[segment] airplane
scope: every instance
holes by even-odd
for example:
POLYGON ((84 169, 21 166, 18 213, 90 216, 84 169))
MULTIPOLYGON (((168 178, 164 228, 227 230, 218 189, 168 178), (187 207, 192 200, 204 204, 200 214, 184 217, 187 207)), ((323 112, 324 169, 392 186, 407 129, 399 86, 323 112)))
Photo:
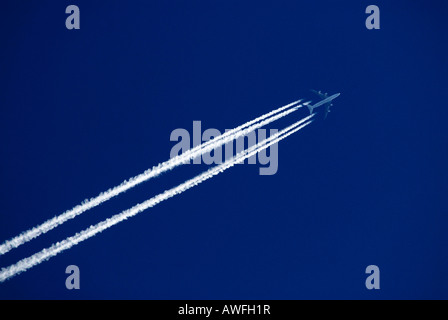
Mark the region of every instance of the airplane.
POLYGON ((336 98, 341 94, 339 93, 335 94, 329 97, 327 93, 322 93, 321 91, 311 90, 312 92, 316 94, 321 98, 324 99, 313 105, 314 106, 308 105, 308 106, 310 113, 311 114, 312 114, 315 108, 324 105, 325 107, 324 120, 327 116, 330 111, 330 108, 332 105, 331 101, 336 98))

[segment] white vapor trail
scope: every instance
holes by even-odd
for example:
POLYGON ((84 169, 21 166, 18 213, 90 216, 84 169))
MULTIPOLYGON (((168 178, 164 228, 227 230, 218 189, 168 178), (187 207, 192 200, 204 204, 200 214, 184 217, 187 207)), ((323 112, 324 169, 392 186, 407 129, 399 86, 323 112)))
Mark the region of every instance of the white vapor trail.
POLYGON ((185 191, 207 180, 263 150, 278 142, 301 129, 311 123, 314 120, 310 120, 314 115, 314 113, 253 146, 243 151, 234 157, 220 165, 218 165, 191 179, 175 187, 165 191, 135 206, 98 223, 60 242, 55 243, 50 247, 43 250, 8 267, 4 268, 0 271, 0 283, 39 264, 93 236, 149 208, 153 207, 159 203, 185 191))
POLYGON ((217 137, 191 149, 182 154, 155 166, 138 175, 126 180, 119 185, 108 190, 91 199, 85 200, 80 204, 69 210, 48 220, 43 223, 24 232, 0 245, 0 256, 19 246, 47 232, 85 212, 136 186, 141 183, 146 181, 187 162, 224 144, 266 125, 287 115, 308 104, 308 101, 300 105, 301 100, 298 100, 263 115, 240 126, 228 131, 217 137))

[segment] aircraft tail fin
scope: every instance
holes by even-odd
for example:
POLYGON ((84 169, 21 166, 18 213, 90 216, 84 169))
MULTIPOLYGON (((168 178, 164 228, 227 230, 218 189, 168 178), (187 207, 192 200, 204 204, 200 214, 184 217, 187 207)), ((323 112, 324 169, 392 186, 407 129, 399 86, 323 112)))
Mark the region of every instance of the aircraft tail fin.
POLYGON ((308 104, 307 106, 310 112, 311 115, 313 112, 314 107, 312 105, 308 104))

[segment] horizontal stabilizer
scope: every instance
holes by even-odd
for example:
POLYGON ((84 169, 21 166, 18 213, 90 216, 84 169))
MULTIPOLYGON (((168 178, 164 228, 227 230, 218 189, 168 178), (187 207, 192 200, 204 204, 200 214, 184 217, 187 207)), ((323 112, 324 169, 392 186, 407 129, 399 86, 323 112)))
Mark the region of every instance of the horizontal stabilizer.
POLYGON ((314 106, 310 105, 307 105, 307 106, 309 110, 311 115, 313 112, 314 106))

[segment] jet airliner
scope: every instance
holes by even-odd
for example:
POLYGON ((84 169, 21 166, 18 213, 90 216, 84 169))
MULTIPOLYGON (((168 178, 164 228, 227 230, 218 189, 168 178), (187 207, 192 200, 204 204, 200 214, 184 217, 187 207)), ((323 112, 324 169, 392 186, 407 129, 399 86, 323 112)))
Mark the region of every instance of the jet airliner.
POLYGON ((311 115, 313 113, 314 109, 322 105, 324 105, 325 109, 324 114, 324 118, 325 120, 327 116, 330 111, 330 108, 332 105, 331 101, 336 98, 341 94, 337 93, 329 97, 327 93, 323 93, 320 91, 310 90, 313 92, 323 99, 317 103, 313 105, 308 105, 309 110, 311 115))

